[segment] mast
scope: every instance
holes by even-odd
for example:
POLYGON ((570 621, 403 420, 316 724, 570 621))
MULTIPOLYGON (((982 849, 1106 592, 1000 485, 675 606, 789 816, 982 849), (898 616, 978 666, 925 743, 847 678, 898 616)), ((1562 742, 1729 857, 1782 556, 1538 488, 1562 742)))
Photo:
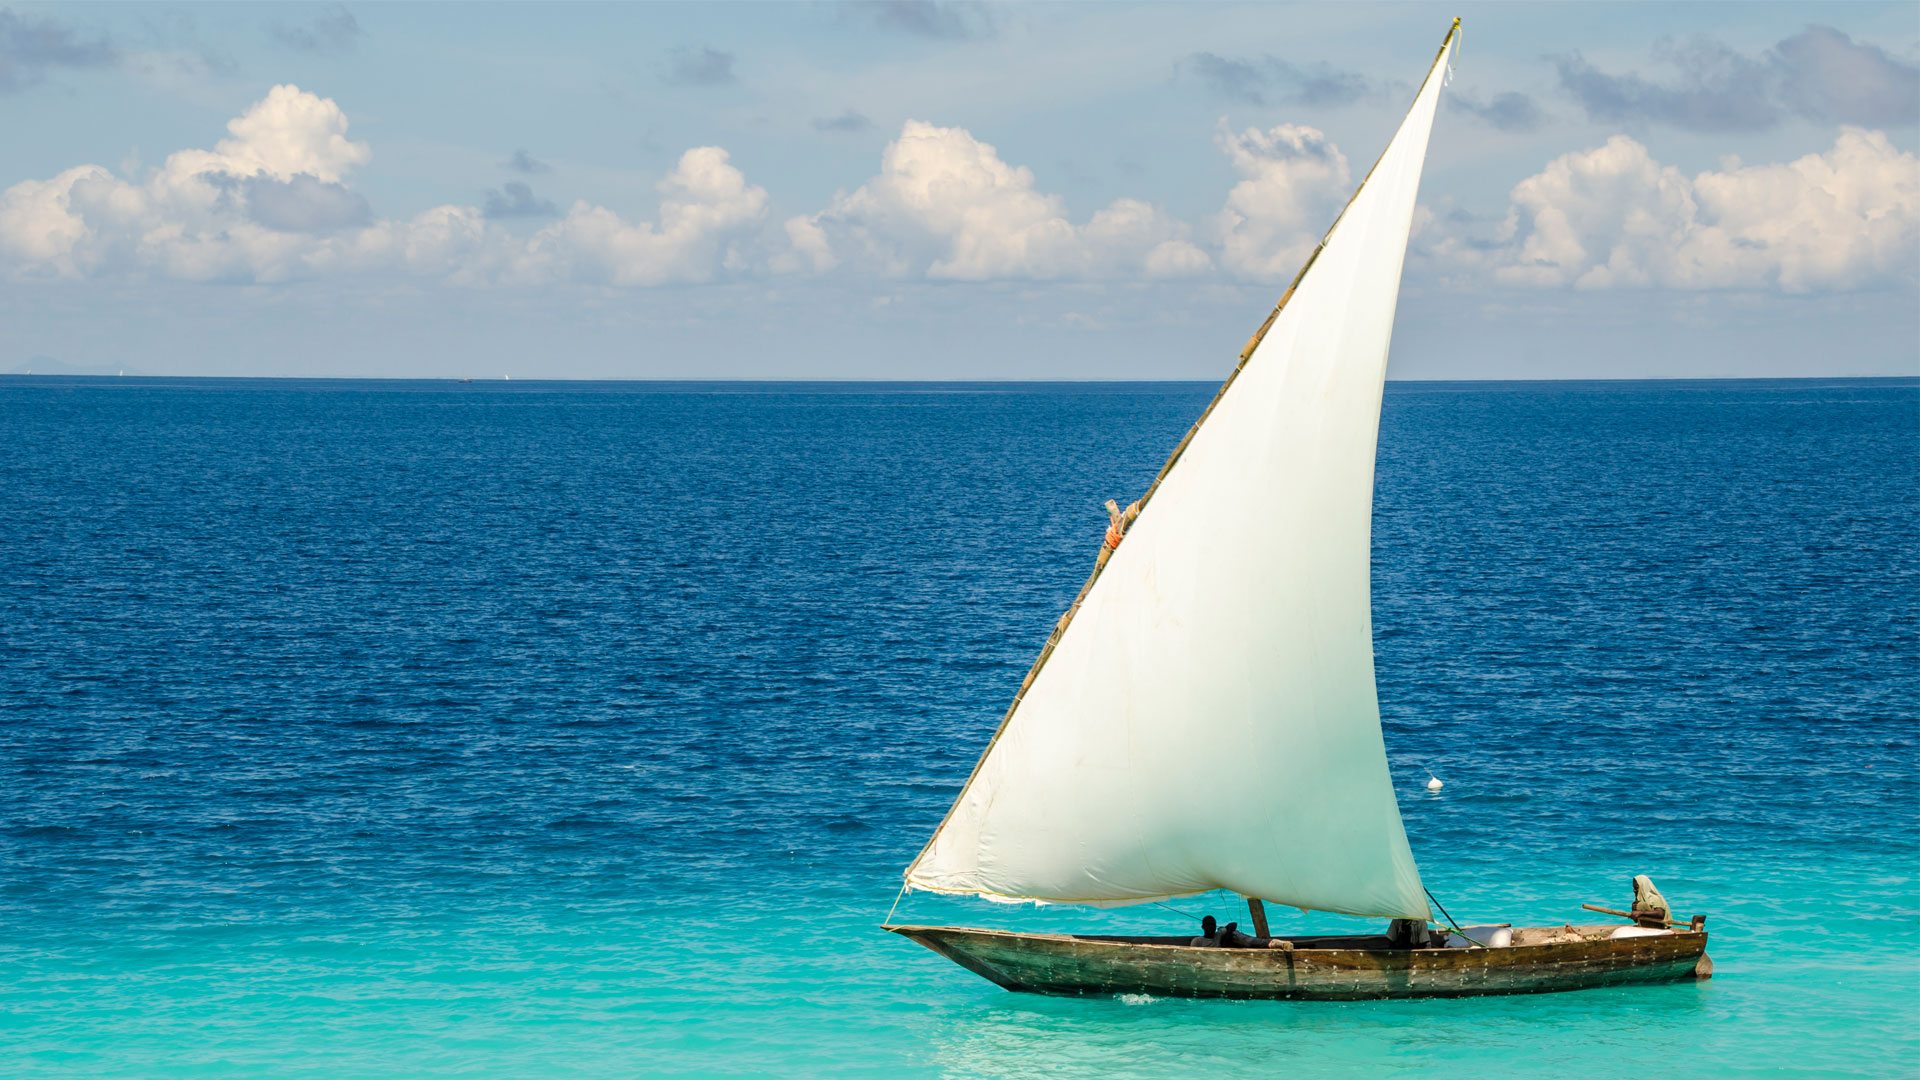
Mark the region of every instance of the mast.
MULTIPOLYGON (((907 870, 908 886, 938 891, 973 892, 1008 899, 1009 895, 989 886, 995 869, 975 866, 956 875, 950 865, 933 875, 922 871, 971 798, 980 794, 976 789, 1044 675, 1050 675, 1049 663, 1066 642, 1074 641, 1068 631, 1077 629, 1076 617, 1109 592, 1118 598, 1107 605, 1124 619, 1144 609, 1151 613, 1169 614, 1159 608, 1180 607, 1155 593, 1154 571, 1179 573, 1179 559, 1205 557, 1207 538, 1180 535, 1181 523, 1168 523, 1167 515, 1145 513, 1171 479, 1185 477, 1187 470, 1176 473, 1176 467, 1188 459, 1189 452, 1216 432, 1215 416, 1232 398, 1251 362, 1272 350, 1263 349, 1276 325, 1289 325, 1289 345, 1299 344, 1304 332, 1308 344, 1353 353, 1350 363, 1344 355, 1329 365, 1326 355, 1302 362, 1289 355, 1290 347, 1258 367, 1278 370, 1299 367, 1310 382, 1316 361, 1327 368, 1322 374, 1328 384, 1317 388, 1306 384, 1289 387, 1280 373, 1268 380, 1259 398, 1249 396, 1249 404, 1238 409, 1232 430, 1217 437, 1214 442, 1247 444, 1253 450, 1271 450, 1270 444, 1290 436, 1267 427, 1278 420, 1299 429, 1326 421, 1344 421, 1320 444, 1285 448, 1288 452, 1262 460, 1256 454, 1239 464, 1216 453, 1203 475, 1192 481, 1202 494, 1188 499, 1195 519, 1235 520, 1231 507, 1223 510, 1219 499, 1259 497, 1261 486, 1243 484, 1245 478, 1230 475, 1236 470, 1258 470, 1264 465, 1275 477, 1285 478, 1289 468, 1315 465, 1325 452, 1337 452, 1338 464, 1353 466, 1364 455, 1364 478, 1348 467, 1350 486, 1364 486, 1366 501, 1358 510, 1358 527, 1363 541, 1370 516, 1373 442, 1377 431, 1379 386, 1383 373, 1400 266, 1411 221, 1412 203, 1440 85, 1436 82, 1458 35, 1458 20, 1451 27, 1400 131, 1360 184, 1271 312, 1239 355, 1236 365, 1194 425, 1177 445, 1139 503, 1139 515, 1125 545, 1116 550, 1104 550, 1089 578, 1059 621, 1034 661, 996 732, 940 826, 907 870), (1365 298, 1374 301, 1370 309, 1365 303, 1353 303, 1355 295, 1345 298, 1354 309, 1385 316, 1374 325, 1346 326, 1332 296, 1313 313, 1282 323, 1296 297, 1320 277, 1309 278, 1358 206, 1364 207, 1362 224, 1350 227, 1363 234, 1348 242, 1343 239, 1336 273, 1350 288, 1365 288, 1365 298), (1097 589, 1110 567, 1124 564, 1144 545, 1165 549, 1148 552, 1143 558, 1172 559, 1174 562, 1160 567, 1149 566, 1144 580, 1138 565, 1129 576, 1133 580, 1114 589, 1097 589), (1332 388, 1343 392, 1344 412, 1317 411, 1310 407, 1312 394, 1332 388), (1391 189, 1378 197, 1369 196, 1370 184, 1386 165, 1392 173, 1391 189), (1142 542, 1140 536, 1162 536, 1168 539, 1142 542)), ((1206 639, 1220 638, 1217 625, 1212 632, 1195 632, 1182 637, 1164 624, 1138 628, 1141 641, 1128 641, 1124 635, 1103 635, 1106 640, 1089 645, 1077 675, 1097 689, 1106 675, 1092 669, 1127 660, 1158 633, 1169 637, 1172 653, 1195 660, 1187 674, 1189 682, 1202 674, 1200 668, 1212 667, 1214 675, 1236 672, 1235 663, 1248 657, 1227 656, 1223 665, 1220 657, 1194 651, 1206 639)), ((1376 704, 1374 704, 1370 624, 1365 593, 1365 565, 1360 570, 1359 622, 1364 630, 1364 665, 1353 654, 1355 651, 1351 625, 1342 627, 1339 653, 1356 668, 1366 669, 1342 672, 1342 685, 1329 688, 1343 718, 1338 721, 1345 725, 1350 714, 1360 726, 1369 726, 1384 779, 1384 747, 1380 747, 1376 704), (1354 691, 1364 681, 1364 700, 1354 691)), ((1075 717, 1073 687, 1067 687, 1062 702, 1052 707, 1063 711, 1064 718, 1043 723, 1081 737, 1081 741, 1115 736, 1098 724, 1088 724, 1085 717, 1075 717)), ((1310 536, 1298 552, 1297 565, 1286 568, 1296 575, 1312 575, 1328 568, 1319 565, 1322 560, 1342 564, 1338 567, 1347 579, 1352 579, 1351 553, 1314 552, 1310 536)), ((1415 887, 1412 897, 1418 897, 1417 872, 1413 870, 1389 784, 1384 793, 1391 813, 1389 845, 1405 853, 1396 876, 1409 879, 1415 887)), ((1306 632, 1293 632, 1294 643, 1312 651, 1315 644, 1310 605, 1264 609, 1266 614, 1309 627, 1306 632)), ((1181 616, 1196 616, 1209 622, 1247 623, 1248 612, 1237 607, 1230 595, 1207 609, 1181 610, 1181 616)), ((1096 896, 1019 895, 1017 898, 1112 903, 1155 898, 1136 889, 1114 887, 1106 890, 1124 895, 1096 896)), ((1260 579, 1271 599, 1288 599, 1287 590, 1265 579, 1269 569, 1257 563, 1258 553, 1245 550, 1244 536, 1240 548, 1229 553, 1260 579)), ((1195 700, 1189 710, 1183 702, 1167 702, 1172 708, 1155 715, 1161 719, 1127 716, 1128 723, 1170 723, 1182 719, 1169 714, 1196 710, 1211 723, 1218 717, 1206 709, 1207 702, 1195 700)), ((1337 505, 1349 523, 1356 513, 1349 491, 1307 490, 1300 493, 1308 505, 1317 500, 1337 505)), ((1417 906, 1407 895, 1396 895, 1392 900, 1368 899, 1370 904, 1394 909, 1375 912, 1425 917, 1425 898, 1418 898, 1417 906)), ((1047 743, 1052 752, 1087 750, 1056 731, 1037 740, 1047 743)), ((1259 711, 1260 702, 1247 700, 1225 702, 1243 721, 1259 711)), ((1187 892, 1225 885, 1205 874, 1196 875, 1204 879, 1178 882, 1187 892)), ((1029 787, 1044 780, 1045 770, 1016 765, 1013 771, 1028 774, 1018 783, 1029 787)), ((1352 738, 1330 741, 1326 749, 1345 754, 1354 750, 1352 738)), ((1158 686, 1137 680, 1126 689, 1149 696, 1158 686)), ((1223 639, 1227 650, 1251 649, 1251 642, 1223 639)), ((1006 822, 995 822, 993 836, 1005 836, 1002 830, 1019 828, 1006 822)), ((982 847, 974 863, 999 861, 982 847)), ((1099 881, 1083 881, 1081 891, 1101 891, 1099 881)), ((1301 532, 1301 521, 1289 519, 1285 523, 1292 534, 1301 532)), ((980 845, 987 834, 975 831, 968 842, 980 845)), ((1351 609, 1351 592, 1341 597, 1343 607, 1351 609)), ((1405 894, 1404 881, 1387 892, 1405 894)), ((1221 581, 1207 582, 1218 595, 1221 581)), ((1343 613, 1344 622, 1352 623, 1352 611, 1343 613)), ((1336 902, 1330 910, 1352 910, 1336 902)), ((1130 676, 1138 673, 1132 665, 1123 668, 1130 676)), ((1247 880, 1260 880, 1262 875, 1254 872, 1247 880)), ((1296 901, 1269 892, 1268 897, 1296 901)), ((1258 635, 1262 627, 1247 627, 1258 635)), ((1001 844, 1018 847, 1017 840, 1001 844)), ((1314 599, 1295 595, 1291 600, 1314 599)))

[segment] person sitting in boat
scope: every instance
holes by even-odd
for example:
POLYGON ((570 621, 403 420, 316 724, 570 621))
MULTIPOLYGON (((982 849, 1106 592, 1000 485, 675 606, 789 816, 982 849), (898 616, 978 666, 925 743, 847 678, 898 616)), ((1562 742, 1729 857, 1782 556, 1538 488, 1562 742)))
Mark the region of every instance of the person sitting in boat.
POLYGON ((1425 920, 1405 919, 1395 919, 1390 922, 1387 933, 1389 947, 1397 949, 1422 948, 1431 944, 1431 935, 1425 920))
POLYGON ((1237 928, 1237 922, 1230 922, 1220 930, 1216 942, 1219 947, 1234 948, 1255 948, 1264 947, 1264 943, 1259 939, 1239 932, 1237 928))
POLYGON ((1189 945, 1195 947, 1211 947, 1218 944, 1216 939, 1217 923, 1213 916, 1209 915, 1203 918, 1201 926, 1202 936, 1191 939, 1189 945))

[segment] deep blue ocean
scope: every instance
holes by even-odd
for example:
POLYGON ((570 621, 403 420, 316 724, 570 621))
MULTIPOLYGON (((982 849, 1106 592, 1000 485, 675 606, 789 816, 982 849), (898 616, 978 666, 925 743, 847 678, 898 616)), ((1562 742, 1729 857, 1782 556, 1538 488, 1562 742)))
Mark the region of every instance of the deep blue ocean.
MULTIPOLYGON (((1706 982, 1518 998, 1340 1004, 1048 998, 1009 994, 878 928, 912 857, 968 773, 1047 630, 1084 579, 1106 526, 1102 500, 1136 498, 1214 389, 1204 384, 980 385, 353 382, 0 378, 0 1072, 8 1076, 1310 1076, 1353 1070, 1431 1075, 1912 1075, 1920 1042, 1920 380, 1389 385, 1383 413, 1375 525, 1375 629, 1386 738, 1408 830, 1426 882, 1461 921, 1582 922, 1581 901, 1623 906, 1631 874, 1649 872, 1682 914, 1706 913, 1717 977, 1706 982)), ((898 918, 1046 929, 1191 926, 1170 909, 1034 909, 912 895, 898 918)), ((1244 917, 1234 897, 1175 900, 1178 911, 1244 917)), ((1286 911, 1279 927, 1372 924, 1286 911)))

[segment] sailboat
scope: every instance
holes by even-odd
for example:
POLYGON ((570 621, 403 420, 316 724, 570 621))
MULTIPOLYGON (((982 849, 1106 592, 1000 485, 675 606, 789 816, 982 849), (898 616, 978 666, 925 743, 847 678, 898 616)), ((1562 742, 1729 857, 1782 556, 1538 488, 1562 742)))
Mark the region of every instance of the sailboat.
POLYGON ((1391 328, 1426 148, 1461 26, 1455 19, 1400 129, 1243 351, 1233 372, 1136 504, 1108 504, 1111 523, 1088 582, 1053 629, 955 802, 906 871, 903 889, 1013 901, 1112 907, 1229 889, 1247 898, 1253 934, 1215 929, 1169 936, 1042 934, 887 922, 886 926, 1008 989, 1048 993, 1333 999, 1523 993, 1709 976, 1703 916, 1680 922, 1648 879, 1636 876, 1633 904, 1623 925, 1442 927, 1416 867, 1392 788, 1378 708, 1371 635, 1370 532, 1376 441, 1391 328), (1391 920, 1383 932, 1334 936, 1276 935, 1266 921, 1266 903, 1391 920))

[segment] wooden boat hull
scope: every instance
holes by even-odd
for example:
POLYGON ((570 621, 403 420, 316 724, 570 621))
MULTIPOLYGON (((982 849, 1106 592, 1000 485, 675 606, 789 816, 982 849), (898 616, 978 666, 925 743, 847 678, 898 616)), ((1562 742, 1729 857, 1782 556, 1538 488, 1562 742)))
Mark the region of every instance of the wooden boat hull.
POLYGON ((1705 931, 1677 931, 1669 935, 1607 939, 1611 927, 1574 928, 1569 940, 1495 948, 1392 949, 1381 937, 1294 938, 1294 948, 1210 948, 1187 945, 1184 939, 1036 934, 931 926, 887 927, 1009 990, 1060 995, 1148 994, 1157 996, 1244 999, 1344 1000, 1544 993, 1626 984, 1674 982, 1709 976, 1705 931))

